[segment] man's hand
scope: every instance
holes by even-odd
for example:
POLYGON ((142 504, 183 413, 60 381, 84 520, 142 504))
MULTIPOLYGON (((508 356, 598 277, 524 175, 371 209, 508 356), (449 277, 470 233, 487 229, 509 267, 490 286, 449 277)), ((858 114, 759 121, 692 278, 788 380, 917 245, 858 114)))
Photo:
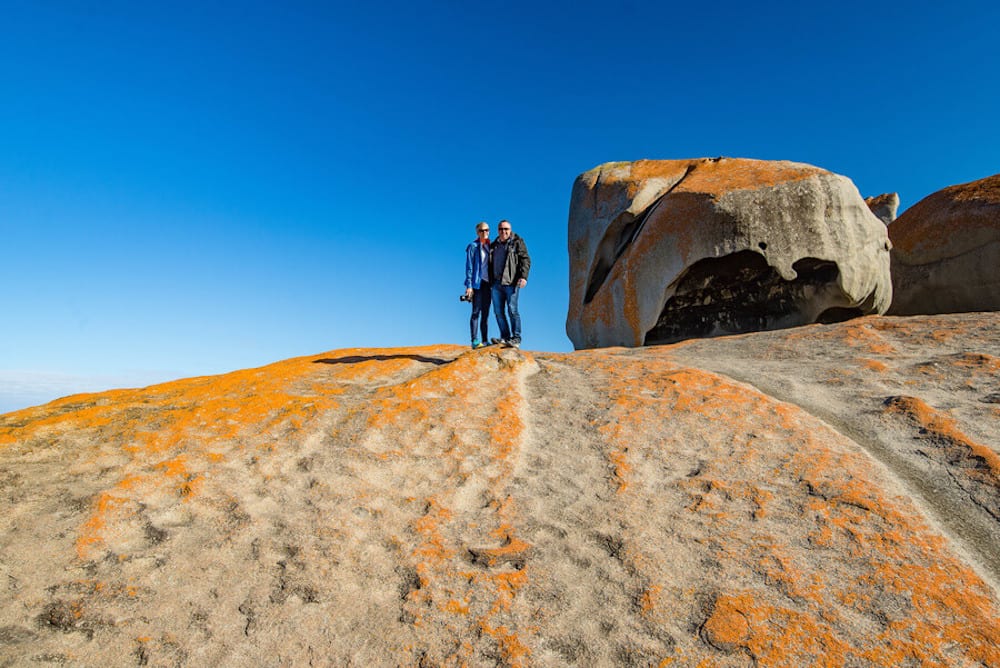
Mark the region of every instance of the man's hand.
POLYGON ((527 279, 522 278, 518 280, 517 287, 521 288, 525 287, 527 283, 527 279))
POLYGON ((473 289, 471 288, 467 288, 465 293, 467 299, 471 299, 473 295, 473 289))

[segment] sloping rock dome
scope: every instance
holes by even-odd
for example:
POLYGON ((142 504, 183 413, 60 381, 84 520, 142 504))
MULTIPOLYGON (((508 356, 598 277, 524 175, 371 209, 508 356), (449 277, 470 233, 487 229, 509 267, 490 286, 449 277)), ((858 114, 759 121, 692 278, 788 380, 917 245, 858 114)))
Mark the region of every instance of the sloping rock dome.
POLYGON ((828 322, 887 310, 891 296, 886 226, 874 216, 849 179, 812 166, 799 163, 720 158, 604 164, 579 176, 574 183, 569 218, 570 292, 567 332, 576 349, 618 345, 639 346, 713 335, 780 328, 819 321, 828 322))
POLYGON ((1000 310, 1000 174, 972 182, 949 187, 930 195, 908 209, 888 227, 893 246, 891 258, 894 296, 890 313, 898 314, 925 314, 993 310, 1000 310))
POLYGON ((149 666, 564 666, 812 666, 1000 666, 1000 552, 1000 458, 996 453, 1000 313, 916 318, 877 318, 653 347, 599 349, 562 354, 449 346, 339 350, 218 376, 67 398, 0 417, 0 665, 149 666))

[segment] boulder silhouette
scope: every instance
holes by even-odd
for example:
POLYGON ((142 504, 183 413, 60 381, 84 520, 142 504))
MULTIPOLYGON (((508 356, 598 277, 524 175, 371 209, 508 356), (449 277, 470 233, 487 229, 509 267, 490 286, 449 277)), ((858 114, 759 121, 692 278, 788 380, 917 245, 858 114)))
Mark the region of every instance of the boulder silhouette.
POLYGON ((861 320, 645 348, 588 350, 565 354, 454 346, 340 350, 216 376, 72 397, 0 416, 0 662, 4 665, 498 665, 523 666, 580 665, 1000 665, 1000 551, 1000 460, 997 456, 1000 313, 861 320))
POLYGON ((894 296, 890 312, 896 314, 927 314, 995 310, 1000 310, 1000 174, 972 182, 949 187, 928 196, 904 212, 888 229, 893 246, 891 257, 894 296))
POLYGON ((671 342, 689 338, 781 328, 819 321, 830 322, 887 310, 891 297, 886 226, 873 215, 849 179, 806 164, 721 158, 604 164, 579 176, 574 184, 569 217, 570 291, 567 332, 576 349, 604 346, 636 346, 671 342))

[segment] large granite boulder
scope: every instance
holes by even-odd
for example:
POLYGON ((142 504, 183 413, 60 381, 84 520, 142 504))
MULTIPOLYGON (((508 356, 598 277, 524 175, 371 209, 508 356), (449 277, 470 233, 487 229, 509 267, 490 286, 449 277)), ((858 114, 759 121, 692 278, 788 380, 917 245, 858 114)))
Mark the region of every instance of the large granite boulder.
POLYGON ((952 186, 932 194, 905 211, 888 229, 894 246, 891 257, 894 297, 890 312, 894 314, 928 314, 993 310, 1000 310, 1000 174, 969 183, 952 186))
POLYGON ((576 349, 618 345, 641 346, 722 334, 774 329, 816 322, 833 322, 864 314, 884 313, 890 304, 889 243, 885 225, 871 212, 850 179, 810 165, 791 162, 720 158, 606 163, 579 176, 574 184, 569 217, 570 293, 567 332, 576 349))

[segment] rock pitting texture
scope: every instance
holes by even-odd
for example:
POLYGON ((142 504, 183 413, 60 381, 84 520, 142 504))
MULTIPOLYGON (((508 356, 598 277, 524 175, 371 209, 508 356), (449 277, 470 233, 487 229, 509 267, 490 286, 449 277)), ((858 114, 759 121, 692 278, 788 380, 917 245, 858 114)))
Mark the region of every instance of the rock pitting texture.
POLYGON ((570 293, 567 332, 576 349, 618 345, 637 346, 728 333, 774 329, 819 321, 836 321, 870 313, 884 313, 892 299, 886 226, 875 217, 848 178, 800 163, 719 158, 709 159, 607 163, 579 176, 573 186, 569 221, 570 293))
POLYGON ((456 346, 343 350, 219 376, 65 399, 0 417, 0 662, 81 665, 679 665, 683 666, 1000 665, 1000 602, 997 598, 1000 465, 996 452, 1000 407, 1000 314, 927 318, 877 318, 659 347, 550 354, 491 348, 472 352, 456 346))
POLYGON ((865 201, 871 211, 875 215, 887 225, 896 219, 900 201, 897 193, 886 193, 873 197, 865 198, 865 201))
POLYGON ((891 257, 894 292, 891 313, 903 315, 947 313, 992 310, 1000 310, 1000 174, 973 182, 949 187, 930 195, 908 209, 888 227, 893 246, 891 257))

